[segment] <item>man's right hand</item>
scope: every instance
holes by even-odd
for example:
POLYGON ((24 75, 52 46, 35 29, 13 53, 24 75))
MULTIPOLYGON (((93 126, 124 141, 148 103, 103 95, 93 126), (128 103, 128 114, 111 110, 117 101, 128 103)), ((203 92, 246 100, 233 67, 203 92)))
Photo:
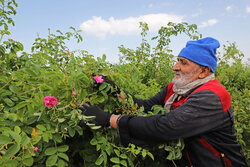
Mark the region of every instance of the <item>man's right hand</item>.
POLYGON ((82 111, 82 115, 89 116, 95 116, 95 119, 90 121, 90 122, 96 124, 94 125, 99 125, 103 127, 109 127, 110 125, 110 120, 111 114, 107 112, 106 112, 98 107, 96 106, 92 106, 86 103, 81 106, 78 108, 82 111))

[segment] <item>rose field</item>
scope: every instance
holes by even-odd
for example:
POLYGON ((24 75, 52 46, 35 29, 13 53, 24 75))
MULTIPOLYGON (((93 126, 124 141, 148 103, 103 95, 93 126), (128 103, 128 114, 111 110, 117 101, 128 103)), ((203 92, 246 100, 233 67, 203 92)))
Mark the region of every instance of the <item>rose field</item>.
MULTIPOLYGON (((169 21, 168 27, 162 27, 152 40, 156 43, 152 47, 146 39, 149 30, 147 23, 140 23, 142 41, 133 49, 127 48, 123 45, 119 46, 120 58, 119 63, 112 64, 106 60, 106 55, 96 58, 85 50, 71 50, 66 44, 70 42, 82 42, 83 38, 77 29, 70 27, 68 32, 63 32, 59 30, 50 30, 47 36, 35 38, 30 53, 23 52, 24 45, 14 39, 7 38, 11 33, 8 28, 15 25, 12 16, 16 14, 15 8, 17 7, 15 0, 1 0, 0 43, 0 166, 6 167, 25 166, 70 166, 75 167, 82 166, 86 167, 105 166, 109 167, 130 166, 140 167, 149 166, 166 166, 166 161, 171 161, 171 165, 175 165, 174 160, 182 157, 181 151, 184 147, 182 140, 175 141, 152 147, 139 147, 132 144, 124 148, 119 142, 117 131, 110 128, 101 128, 91 123, 92 117, 82 115, 75 103, 96 105, 110 113, 119 114, 150 115, 167 113, 161 106, 153 106, 152 112, 146 113, 134 103, 130 95, 123 101, 113 94, 114 90, 110 84, 103 83, 97 88, 93 86, 94 81, 103 82, 98 76, 103 75, 115 82, 120 89, 134 95, 138 98, 145 99, 154 95, 170 82, 174 75, 172 67, 176 60, 176 55, 173 55, 170 45, 172 39, 178 36, 183 35, 193 40, 198 39, 202 37, 195 24, 183 23, 176 24, 169 21)), ((229 42, 221 47, 223 51, 216 53, 219 59, 215 76, 230 93, 233 107, 238 140, 242 146, 249 165, 250 163, 250 125, 250 75, 249 60, 243 61, 245 55, 237 48, 237 44, 229 42)))

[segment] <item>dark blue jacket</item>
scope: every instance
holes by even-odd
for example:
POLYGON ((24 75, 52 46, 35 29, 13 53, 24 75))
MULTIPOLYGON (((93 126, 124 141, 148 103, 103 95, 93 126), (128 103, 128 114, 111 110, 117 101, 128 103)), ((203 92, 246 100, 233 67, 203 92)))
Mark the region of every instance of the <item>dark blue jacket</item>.
MULTIPOLYGON (((247 166, 245 158, 243 154, 242 149, 236 138, 236 134, 234 126, 234 119, 230 96, 226 89, 216 80, 212 80, 186 93, 180 100, 173 103, 171 110, 168 114, 143 117, 130 115, 121 116, 118 121, 118 130, 121 142, 126 146, 130 143, 141 146, 144 145, 159 144, 174 140, 181 138, 184 139, 185 147, 182 159, 178 162, 179 166, 210 167, 232 166, 239 167, 243 167, 247 166)), ((153 105, 160 105, 164 106, 169 97, 173 94, 173 84, 172 82, 157 94, 148 100, 133 99, 140 106, 144 106, 146 112, 150 110, 153 105)))

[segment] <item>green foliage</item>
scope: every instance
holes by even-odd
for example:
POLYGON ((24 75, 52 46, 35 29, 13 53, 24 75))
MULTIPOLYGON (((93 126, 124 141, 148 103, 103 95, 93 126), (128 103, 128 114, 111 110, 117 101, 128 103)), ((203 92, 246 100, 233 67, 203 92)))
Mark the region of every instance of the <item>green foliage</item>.
MULTIPOLYGON (((138 147, 132 144, 125 148, 120 145, 117 131, 107 128, 101 128, 90 123, 93 117, 83 116, 74 103, 78 102, 82 104, 87 102, 93 105, 97 105, 110 113, 120 114, 150 115, 167 113, 162 107, 156 106, 147 114, 133 102, 131 96, 124 101, 112 96, 113 88, 109 85, 104 83, 97 89, 92 88, 92 76, 101 74, 105 75, 115 82, 123 91, 127 91, 137 97, 142 99, 151 97, 169 82, 173 76, 172 67, 174 63, 172 51, 169 46, 171 37, 184 33, 191 39, 197 39, 202 36, 196 31, 197 27, 186 23, 175 24, 170 22, 167 27, 162 27, 152 40, 157 40, 157 45, 152 48, 146 40, 148 28, 147 23, 140 23, 142 42, 135 50, 119 46, 121 55, 120 63, 112 65, 106 61, 106 55, 96 59, 86 51, 72 51, 66 46, 65 41, 75 39, 79 42, 83 40, 76 28, 70 27, 70 32, 63 33, 58 29, 55 34, 50 31, 46 38, 37 37, 31 49, 32 53, 20 52, 24 49, 21 43, 11 39, 1 42, 0 47, 0 148, 0 166, 86 166, 90 167, 101 166, 134 166, 138 167, 147 166, 164 166, 172 160, 181 158, 181 150, 185 147, 182 140, 174 141, 153 147, 138 147), (45 106, 43 100, 44 96, 55 96, 58 100, 58 104, 50 108, 45 106), (84 122, 83 127, 79 126, 80 121, 84 122)), ((235 113, 237 134, 240 142, 244 146, 244 150, 249 160, 249 77, 249 65, 242 64, 241 60, 243 56, 233 43, 223 47, 225 52, 221 57, 216 76, 230 92, 235 113)), ((15 25, 10 16, 16 13, 13 7, 17 6, 14 0, 1 0, 1 41, 4 35, 8 35, 8 24, 15 25)))
MULTIPOLYGON (((15 7, 17 7, 18 6, 15 0, 0 0, 0 35, 1 33, 0 42, 1 42, 4 35, 8 35, 11 33, 8 30, 9 25, 11 24, 13 27, 15 24, 13 20, 10 16, 12 15, 16 15, 16 12, 15 7)), ((2 52, 4 48, 2 46, 0 49, 0 55, 3 55, 3 52, 2 52)))
MULTIPOLYGON (((136 50, 125 48, 123 45, 119 47, 120 53, 122 54, 120 58, 120 63, 126 66, 130 66, 128 69, 129 71, 132 65, 133 71, 136 71, 135 75, 138 75, 137 71, 141 71, 138 77, 143 79, 142 82, 148 86, 157 83, 156 87, 160 85, 160 87, 166 86, 164 85, 170 82, 174 74, 172 70, 172 66, 174 65, 173 55, 169 45, 170 45, 172 36, 176 36, 183 33, 191 39, 198 39, 202 36, 197 31, 197 26, 193 24, 191 26, 187 23, 181 23, 177 24, 169 22, 167 27, 161 27, 159 31, 157 36, 153 37, 152 40, 157 40, 157 45, 152 48, 145 38, 147 34, 148 28, 147 24, 141 22, 140 24, 142 40, 140 47, 137 47, 136 50)), ((130 86, 131 84, 127 84, 130 86)))
POLYGON ((237 132, 237 136, 238 140, 242 146, 249 163, 250 165, 250 149, 249 145, 250 141, 250 119, 249 121, 250 113, 250 91, 249 93, 250 87, 250 72, 249 63, 242 63, 242 59, 244 58, 244 54, 238 50, 235 43, 228 43, 228 46, 224 45, 223 48, 224 53, 221 54, 219 58, 220 61, 216 70, 216 74, 217 78, 227 89, 231 96, 232 106, 234 111, 235 121, 235 127, 237 132))

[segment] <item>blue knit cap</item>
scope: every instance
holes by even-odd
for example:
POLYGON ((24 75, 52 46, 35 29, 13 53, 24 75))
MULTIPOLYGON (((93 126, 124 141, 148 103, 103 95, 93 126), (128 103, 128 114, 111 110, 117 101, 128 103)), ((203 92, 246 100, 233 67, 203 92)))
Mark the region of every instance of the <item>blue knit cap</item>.
POLYGON ((194 41, 188 41, 185 48, 182 49, 178 56, 186 58, 200 65, 210 67, 212 72, 216 72, 215 71, 217 64, 216 49, 220 47, 220 43, 216 39, 209 37, 208 37, 194 41))

